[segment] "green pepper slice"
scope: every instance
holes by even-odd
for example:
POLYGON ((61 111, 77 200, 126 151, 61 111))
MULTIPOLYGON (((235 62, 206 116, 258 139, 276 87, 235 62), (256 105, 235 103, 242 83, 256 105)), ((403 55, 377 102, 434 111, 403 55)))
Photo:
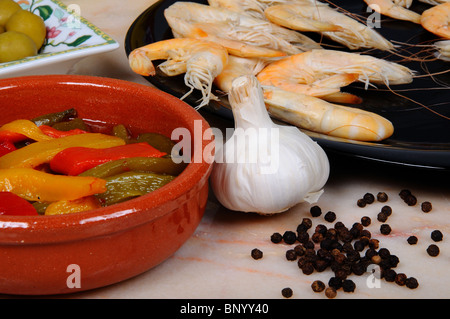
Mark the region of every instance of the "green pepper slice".
POLYGON ((130 171, 164 174, 174 176, 179 175, 187 165, 186 163, 176 163, 169 157, 162 157, 158 158, 150 157, 132 157, 134 158, 129 158, 111 161, 101 164, 82 173, 78 176, 90 176, 100 178, 105 178, 122 173, 130 171))
POLYGON ((104 206, 107 206, 118 203, 140 196, 144 195, 157 189, 165 185, 174 179, 174 176, 149 173, 127 172, 106 178, 106 184, 107 188, 106 192, 96 195, 101 201, 104 206))
POLYGON ((42 125, 46 125, 51 126, 55 124, 60 122, 70 120, 68 119, 77 117, 77 111, 73 108, 59 112, 51 113, 50 113, 42 115, 31 120, 33 122, 38 126, 42 125))
POLYGON ((171 154, 172 149, 175 144, 171 139, 161 134, 155 133, 142 133, 137 137, 136 141, 139 142, 146 142, 155 148, 162 152, 164 152, 168 154, 171 154))
POLYGON ((84 131, 89 131, 89 129, 85 122, 80 118, 76 118, 69 121, 63 121, 53 124, 52 127, 58 130, 63 131, 68 131, 76 129, 80 129, 84 131))

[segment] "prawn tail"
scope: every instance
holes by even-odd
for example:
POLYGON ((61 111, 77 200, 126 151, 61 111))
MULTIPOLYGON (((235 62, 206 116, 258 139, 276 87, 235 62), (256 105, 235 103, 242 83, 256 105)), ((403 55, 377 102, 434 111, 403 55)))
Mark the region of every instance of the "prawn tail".
POLYGON ((129 58, 129 64, 131 68, 134 72, 143 76, 154 76, 156 72, 153 64, 151 59, 147 57, 146 52, 143 50, 139 49, 135 49, 130 53, 129 58))

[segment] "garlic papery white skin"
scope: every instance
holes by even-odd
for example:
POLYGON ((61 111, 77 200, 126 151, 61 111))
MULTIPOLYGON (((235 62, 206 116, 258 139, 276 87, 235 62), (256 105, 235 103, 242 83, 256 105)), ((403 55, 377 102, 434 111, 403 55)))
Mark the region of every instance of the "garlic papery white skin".
POLYGON ((215 161, 210 179, 213 192, 221 204, 230 210, 263 214, 273 214, 285 211, 301 202, 306 201, 312 203, 317 201, 329 176, 329 161, 323 149, 307 135, 300 131, 297 127, 280 125, 273 123, 266 109, 261 86, 253 75, 247 75, 236 78, 233 82, 229 95, 229 102, 232 108, 235 122, 235 129, 233 134, 225 143, 222 148, 217 147, 215 161))

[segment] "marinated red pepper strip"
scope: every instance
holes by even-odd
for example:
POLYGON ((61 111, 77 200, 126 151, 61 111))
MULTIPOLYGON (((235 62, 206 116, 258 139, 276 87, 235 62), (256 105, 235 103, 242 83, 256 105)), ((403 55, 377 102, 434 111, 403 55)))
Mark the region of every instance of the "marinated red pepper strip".
POLYGON ((6 140, 4 141, 0 141, 0 157, 10 152, 15 150, 16 148, 14 144, 11 142, 6 140))
POLYGON ((161 157, 167 154, 159 151, 147 143, 132 143, 134 144, 129 144, 100 149, 94 149, 83 147, 70 147, 56 154, 50 162, 50 168, 56 172, 68 175, 78 175, 85 171, 103 163, 115 160, 134 157, 161 157))
POLYGON ((79 129, 73 129, 68 131, 64 131, 58 130, 50 126, 44 125, 40 125, 39 128, 44 134, 50 137, 57 138, 80 134, 87 133, 86 131, 79 129))
POLYGON ((81 134, 63 137, 46 141, 42 141, 33 143, 0 157, 0 168, 16 168, 23 167, 34 168, 44 163, 48 163, 57 153, 67 148, 74 147, 106 148, 125 144, 125 142, 120 138, 103 134, 95 133, 88 133, 84 134, 81 134))
POLYGON ((38 215, 37 211, 31 203, 15 194, 10 192, 0 192, 0 215, 12 215, 29 216, 33 216, 38 215))

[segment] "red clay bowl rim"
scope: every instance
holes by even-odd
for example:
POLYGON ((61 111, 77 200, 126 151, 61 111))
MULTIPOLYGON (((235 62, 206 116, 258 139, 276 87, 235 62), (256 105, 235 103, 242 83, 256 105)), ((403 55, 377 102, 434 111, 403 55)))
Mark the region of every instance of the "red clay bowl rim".
MULTIPOLYGON (((202 162, 190 162, 182 173, 172 181, 161 188, 138 198, 106 207, 84 212, 63 215, 43 216, 0 216, 0 239, 0 244, 27 244, 69 241, 107 234, 127 229, 149 221, 158 219, 173 210, 168 203, 192 191, 202 179, 208 179, 213 164, 202 157, 202 162), (145 209, 154 210, 149 214, 138 217, 136 222, 127 220, 138 215, 144 210, 133 208, 139 203, 146 202, 145 209), (160 210, 154 211, 159 206, 160 210), (109 226, 111 222, 115 224, 109 226), (74 227, 74 231, 69 230, 74 227), (45 234, 44 239, 41 234, 45 234)), ((191 106, 175 97, 157 89, 145 85, 123 80, 93 76, 75 75, 38 75, 4 79, 0 79, 0 90, 8 87, 26 85, 34 85, 38 82, 61 82, 68 85, 98 84, 103 86, 107 89, 127 88, 135 88, 144 94, 149 94, 159 96, 172 102, 171 106, 193 118, 202 121, 202 134, 210 127, 206 120, 191 106)), ((202 140, 202 152, 211 141, 202 140)))

